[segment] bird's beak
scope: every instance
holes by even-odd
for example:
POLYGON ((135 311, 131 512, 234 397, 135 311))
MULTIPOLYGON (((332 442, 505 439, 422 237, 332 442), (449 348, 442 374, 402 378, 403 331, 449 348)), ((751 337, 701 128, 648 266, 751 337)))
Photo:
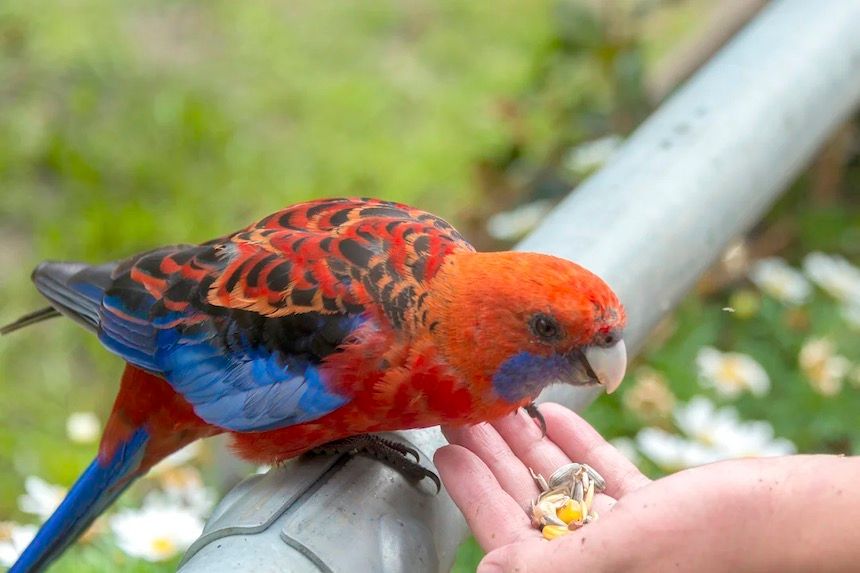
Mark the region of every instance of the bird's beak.
POLYGON ((596 378, 598 383, 602 384, 606 389, 607 394, 613 393, 622 382, 626 370, 627 360, 626 346, 623 340, 620 340, 613 345, 608 347, 591 346, 584 350, 584 356, 596 378))
POLYGON ((607 393, 610 394, 616 390, 621 383, 625 374, 627 361, 626 347, 622 339, 610 347, 593 346, 587 347, 583 350, 576 350, 571 357, 571 362, 576 364, 576 372, 573 384, 578 385, 590 385, 599 384, 605 387, 607 393))

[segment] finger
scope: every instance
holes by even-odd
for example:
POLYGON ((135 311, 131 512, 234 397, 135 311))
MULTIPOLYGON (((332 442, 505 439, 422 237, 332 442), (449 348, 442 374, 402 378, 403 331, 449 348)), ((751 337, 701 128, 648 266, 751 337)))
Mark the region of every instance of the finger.
POLYGON ((513 454, 521 460, 523 464, 546 477, 550 475, 561 466, 572 461, 559 447, 548 438, 543 436, 541 431, 530 417, 520 409, 513 414, 494 421, 492 425, 508 445, 513 454))
POLYGON ((541 410, 547 422, 548 437, 562 448, 565 454, 575 461, 588 463, 606 478, 606 493, 617 499, 651 482, 626 457, 604 439, 594 428, 578 415, 561 405, 552 403, 541 404, 541 410))
MULTIPOLYGON (((544 436, 532 419, 524 411, 518 411, 511 415, 494 421, 492 425, 507 444, 514 456, 520 460, 522 464, 547 478, 560 467, 574 461, 583 461, 569 456, 548 436, 544 436)), ((611 508, 615 500, 603 494, 599 494, 595 496, 593 508, 599 513, 604 513, 611 508)))
POLYGON ((627 549, 632 540, 637 540, 635 529, 625 527, 621 535, 605 522, 599 521, 554 540, 529 540, 497 548, 487 553, 478 566, 477 573, 495 573, 553 571, 630 571, 627 549))
POLYGON ((606 571, 610 569, 604 567, 605 563, 596 562, 589 554, 583 555, 581 550, 567 540, 577 534, 568 534, 564 538, 551 541, 541 540, 534 542, 519 543, 498 548, 486 554, 477 567, 476 573, 501 573, 551 571, 606 571))
POLYGON ((482 423, 468 427, 451 427, 443 428, 443 433, 450 443, 461 445, 476 454, 490 470, 502 488, 524 509, 529 508, 531 502, 540 492, 525 464, 514 454, 506 442, 490 424, 482 423))
POLYGON ((465 517, 472 532, 485 551, 491 551, 501 546, 529 539, 540 539, 540 533, 531 526, 529 518, 515 500, 503 490, 485 464, 474 454, 461 446, 449 445, 438 449, 433 458, 446 489, 465 517))

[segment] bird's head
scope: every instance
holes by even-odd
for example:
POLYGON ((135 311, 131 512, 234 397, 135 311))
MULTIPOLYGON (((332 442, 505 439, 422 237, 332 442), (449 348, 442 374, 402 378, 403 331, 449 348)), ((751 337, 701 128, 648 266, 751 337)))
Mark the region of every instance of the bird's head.
POLYGON ((622 337, 626 319, 625 311, 617 297, 604 281, 579 265, 556 257, 532 253, 500 252, 496 253, 460 253, 449 256, 433 282, 429 303, 433 334, 449 362, 472 383, 506 402, 519 405, 532 400, 549 384, 559 382, 579 386, 601 385, 610 393, 621 383, 626 367, 626 349, 622 337))

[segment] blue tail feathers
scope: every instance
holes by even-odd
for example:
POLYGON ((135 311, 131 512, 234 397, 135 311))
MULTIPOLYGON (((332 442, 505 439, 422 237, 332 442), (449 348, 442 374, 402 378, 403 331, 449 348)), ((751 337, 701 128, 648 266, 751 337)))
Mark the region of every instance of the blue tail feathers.
POLYGON ((40 529, 34 539, 11 568, 8 573, 34 573, 42 571, 82 534, 92 523, 136 478, 149 436, 145 429, 141 428, 133 433, 129 439, 122 443, 106 463, 94 460, 73 486, 61 504, 40 529))

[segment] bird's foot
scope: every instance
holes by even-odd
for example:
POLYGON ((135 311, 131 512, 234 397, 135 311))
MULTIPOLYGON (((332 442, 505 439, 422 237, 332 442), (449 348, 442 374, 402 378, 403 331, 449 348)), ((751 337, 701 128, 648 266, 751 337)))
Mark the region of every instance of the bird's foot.
POLYGON ((545 437, 547 433, 546 428, 546 422, 536 403, 532 402, 523 408, 526 413, 537 422, 541 429, 542 433, 542 437, 545 437))
POLYGON ((419 462, 420 456, 417 450, 404 444, 372 434, 363 434, 323 444, 313 449, 311 453, 328 455, 347 454, 361 454, 380 461, 399 472, 410 481, 418 482, 427 477, 436 485, 437 494, 441 489, 441 481, 435 473, 422 466, 419 462), (408 457, 412 455, 413 460, 408 457))

